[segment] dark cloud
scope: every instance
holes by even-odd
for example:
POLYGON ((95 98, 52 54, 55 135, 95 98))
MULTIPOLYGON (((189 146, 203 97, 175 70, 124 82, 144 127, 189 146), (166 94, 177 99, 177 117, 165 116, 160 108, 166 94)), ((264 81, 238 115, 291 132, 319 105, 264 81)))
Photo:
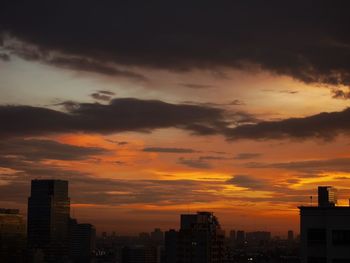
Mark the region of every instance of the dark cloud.
POLYGON ((237 99, 234 100, 228 103, 228 105, 237 106, 246 105, 245 102, 237 99))
POLYGON ((195 153, 199 151, 193 150, 195 149, 185 148, 175 148, 157 147, 147 147, 142 150, 145 152, 149 152, 166 153, 195 153))
POLYGON ((291 94, 291 95, 299 93, 298 91, 294 90, 279 90, 267 89, 262 90, 265 92, 275 92, 287 94, 291 94))
POLYGON ((86 147, 64 144, 54 141, 50 140, 36 139, 13 139, 11 140, 4 140, 0 142, 0 156, 16 156, 24 159, 30 161, 39 161, 44 159, 65 160, 82 160, 88 158, 92 156, 97 155, 108 153, 108 151, 102 148, 96 147, 86 147))
POLYGON ((233 140, 242 139, 253 139, 257 140, 264 139, 285 139, 283 138, 296 139, 319 138, 326 140, 332 139, 340 134, 348 134, 350 130, 350 108, 348 108, 343 111, 339 112, 322 113, 302 118, 292 118, 276 121, 265 121, 255 124, 242 125, 235 128, 227 129, 226 132, 227 137, 233 140))
POLYGON ((238 160, 244 160, 257 158, 261 157, 262 154, 260 153, 237 153, 239 154, 235 155, 233 159, 238 160))
POLYGON ((34 46, 27 45, 23 43, 16 43, 15 45, 11 45, 6 48, 11 51, 11 53, 16 55, 24 59, 31 61, 37 61, 62 68, 81 71, 86 72, 104 74, 102 75, 122 77, 130 79, 137 81, 148 81, 147 77, 143 76, 143 75, 120 67, 112 63, 108 63, 101 61, 96 60, 83 57, 62 55, 56 52, 50 52, 34 46))
POLYGON ((152 100, 142 100, 130 99, 114 99, 107 105, 96 103, 78 103, 70 101, 58 104, 64 106, 66 112, 37 107, 6 105, 0 106, 0 123, 2 124, 0 130, 0 136, 41 135, 39 134, 70 132, 86 132, 109 133, 128 131, 148 131, 159 128, 168 128, 172 127, 185 129, 197 134, 211 134, 215 134, 227 124, 223 120, 224 111, 220 109, 201 106, 178 104, 171 104, 160 101, 152 100))
POLYGON ((178 163, 192 168, 201 169, 211 169, 212 167, 209 163, 203 160, 199 159, 187 159, 182 157, 178 159, 178 163))
POLYGON ((333 89, 332 92, 332 97, 336 99, 350 99, 350 90, 346 91, 345 91, 341 89, 333 89))
POLYGON ((90 70, 110 71, 100 65, 115 64, 145 66, 165 69, 186 70, 196 68, 209 68, 216 72, 220 66, 226 66, 243 69, 253 64, 277 74, 287 75, 305 82, 350 85, 350 57, 349 46, 350 42, 349 29, 350 19, 348 12, 350 3, 346 1, 308 1, 301 4, 291 1, 273 1, 268 3, 259 1, 203 1, 199 4, 195 1, 153 2, 114 1, 106 3, 86 1, 60 1, 50 2, 40 1, 32 2, 6 1, 0 11, 0 22, 3 31, 28 43, 34 44, 47 53, 59 52, 71 57, 80 57, 78 61, 56 61, 56 64, 67 66, 77 64, 90 70), (93 65, 80 61, 81 58, 98 63, 93 65))
POLYGON ((96 93, 92 93, 91 96, 93 98, 97 100, 105 101, 109 101, 111 100, 111 96, 106 95, 98 93, 97 91, 96 93))
POLYGON ((104 90, 101 90, 97 91, 98 93, 106 95, 112 96, 116 95, 115 92, 104 90))
POLYGON ((252 115, 244 112, 229 112, 216 107, 182 104, 172 104, 154 100, 143 100, 128 98, 111 100, 109 104, 89 103, 80 103, 69 101, 57 104, 55 106, 64 106, 65 112, 46 108, 26 106, 6 105, 0 106, 0 123, 5 125, 0 126, 0 136, 14 136, 39 135, 53 133, 83 132, 104 134, 128 131, 148 132, 160 128, 178 128, 190 131, 193 135, 224 135, 228 140, 249 139, 257 140, 272 139, 292 139, 296 140, 318 138, 329 140, 340 134, 348 134, 350 130, 350 107, 340 112, 323 113, 301 118, 292 118, 275 121, 260 121, 252 115))
POLYGON ((115 94, 116 93, 109 91, 102 90, 95 92, 90 95, 93 98, 97 100, 106 101, 110 101, 115 94))
POLYGON ((204 89, 213 88, 216 86, 205 84, 200 84, 184 83, 180 83, 180 85, 188 88, 195 89, 204 89))
POLYGON ((246 164, 247 167, 252 168, 271 168, 291 170, 306 173, 316 174, 324 172, 346 172, 346 173, 350 172, 350 158, 338 158, 334 159, 314 160, 303 161, 299 161, 280 163, 250 163, 246 164))
POLYGON ((204 161, 215 160, 213 161, 218 160, 218 161, 225 160, 229 160, 232 158, 229 158, 221 156, 200 156, 199 159, 200 160, 204 161))
POLYGON ((235 175, 235 176, 228 180, 227 182, 237 186, 252 189, 260 189, 265 187, 268 186, 268 182, 267 182, 264 180, 258 179, 249 175, 235 175))

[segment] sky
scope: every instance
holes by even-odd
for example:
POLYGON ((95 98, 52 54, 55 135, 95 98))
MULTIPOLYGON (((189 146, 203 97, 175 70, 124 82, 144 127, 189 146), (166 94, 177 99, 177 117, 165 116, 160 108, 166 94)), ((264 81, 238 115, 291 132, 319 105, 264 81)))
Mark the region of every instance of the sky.
POLYGON ((318 185, 332 185, 339 189, 339 205, 347 205, 350 197, 350 108, 350 65, 349 4, 344 1, 272 1, 268 3, 260 1, 164 1, 160 2, 134 1, 92 2, 78 1, 28 2, 4 1, 0 13, 0 207, 17 208, 25 215, 31 180, 48 178, 69 180, 69 193, 71 200, 71 215, 80 221, 94 224, 98 231, 115 231, 119 234, 133 234, 159 227, 164 230, 179 227, 179 214, 210 210, 217 215, 224 229, 267 230, 282 236, 290 229, 299 232, 299 205, 310 205, 310 195, 315 205, 318 185))

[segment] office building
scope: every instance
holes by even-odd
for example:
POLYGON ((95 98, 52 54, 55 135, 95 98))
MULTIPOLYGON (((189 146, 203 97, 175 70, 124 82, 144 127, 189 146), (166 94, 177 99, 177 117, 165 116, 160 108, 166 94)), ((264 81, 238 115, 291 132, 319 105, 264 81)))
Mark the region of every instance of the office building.
POLYGON ((177 253, 178 247, 177 249, 178 237, 178 233, 176 230, 172 229, 169 229, 171 230, 165 232, 164 241, 165 259, 165 263, 177 263, 177 253))
POLYGON ((336 206, 336 189, 326 186, 328 187, 319 187, 319 202, 318 206, 299 206, 300 213, 301 263, 341 263, 350 262, 350 206, 336 206))
POLYGON ((94 226, 90 224, 83 224, 79 223, 74 219, 70 219, 70 259, 75 263, 87 263, 91 262, 94 258, 94 254, 96 239, 96 230, 94 226))
POLYGON ((69 224, 70 204, 70 200, 68 196, 68 182, 61 180, 32 180, 31 185, 31 194, 28 200, 28 227, 27 231, 28 239, 28 248, 33 259, 39 261, 39 257, 46 262, 66 262, 68 259, 69 233, 68 224, 69 224))
POLYGON ((23 217, 19 213, 19 209, 8 209, 0 208, 0 261, 7 262, 24 262, 25 258, 24 256, 25 252, 25 225, 23 217))
POLYGON ((216 263, 223 262, 224 252, 224 233, 221 228, 217 218, 210 212, 199 212, 196 214, 189 214, 181 215, 181 228, 178 234, 178 250, 177 257, 178 263, 185 263, 189 262, 194 263, 216 263))

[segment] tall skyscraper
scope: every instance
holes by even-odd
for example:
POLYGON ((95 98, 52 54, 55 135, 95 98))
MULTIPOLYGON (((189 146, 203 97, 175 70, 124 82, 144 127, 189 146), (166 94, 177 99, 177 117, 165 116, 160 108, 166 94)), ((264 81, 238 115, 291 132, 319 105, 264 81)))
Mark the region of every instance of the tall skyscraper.
POLYGON ((31 185, 31 195, 28 200, 28 247, 31 252, 31 254, 34 258, 40 255, 44 257, 45 262, 66 262, 69 254, 69 226, 70 204, 70 200, 68 196, 68 181, 58 180, 32 180, 31 185))
POLYGON ((165 252, 165 263, 177 263, 177 253, 178 247, 177 249, 178 237, 178 233, 176 230, 172 229, 169 229, 171 230, 165 232, 165 238, 164 242, 165 252))
POLYGON ((191 214, 181 215, 181 228, 178 235, 178 253, 177 257, 178 263, 185 263, 189 262, 194 263, 218 263, 223 262, 224 250, 224 234, 216 217, 210 212, 199 212, 196 214, 191 214))

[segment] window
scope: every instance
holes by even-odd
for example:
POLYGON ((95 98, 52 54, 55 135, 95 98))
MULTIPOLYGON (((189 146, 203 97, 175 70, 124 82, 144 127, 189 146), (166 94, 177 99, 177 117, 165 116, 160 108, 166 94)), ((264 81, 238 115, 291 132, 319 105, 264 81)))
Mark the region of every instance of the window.
POLYGON ((333 245, 338 246, 346 245, 350 245, 350 230, 333 230, 332 233, 332 239, 333 245))
POLYGON ((326 229, 317 229, 309 228, 307 234, 307 241, 308 245, 321 244, 326 244, 326 229))

